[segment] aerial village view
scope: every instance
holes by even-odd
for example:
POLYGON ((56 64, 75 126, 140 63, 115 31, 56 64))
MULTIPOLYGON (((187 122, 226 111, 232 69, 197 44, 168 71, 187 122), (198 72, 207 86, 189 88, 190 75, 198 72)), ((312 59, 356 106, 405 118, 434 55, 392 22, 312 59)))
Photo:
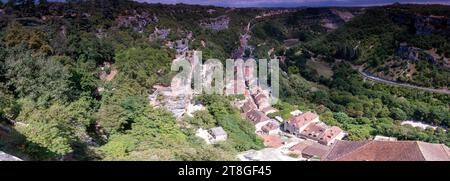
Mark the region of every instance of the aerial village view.
POLYGON ((360 161, 450 161, 450 90, 450 4, 432 0, 416 4, 409 1, 389 1, 374 5, 352 0, 344 1, 283 0, 279 1, 179 1, 114 0, 64 1, 18 1, 0 1, 0 161, 169 161, 360 161), (220 85, 222 79, 223 87, 212 93, 194 90, 196 75, 202 80, 200 87, 207 88, 220 85), (224 79, 214 73, 226 70, 234 79, 224 79), (209 59, 215 59, 221 66, 208 65, 209 59), (261 72, 269 73, 268 78, 260 78, 261 72), (173 65, 188 63, 187 67, 180 68, 173 65), (184 71, 188 72, 183 78, 177 77, 184 71), (277 93, 277 101, 271 101, 277 93))

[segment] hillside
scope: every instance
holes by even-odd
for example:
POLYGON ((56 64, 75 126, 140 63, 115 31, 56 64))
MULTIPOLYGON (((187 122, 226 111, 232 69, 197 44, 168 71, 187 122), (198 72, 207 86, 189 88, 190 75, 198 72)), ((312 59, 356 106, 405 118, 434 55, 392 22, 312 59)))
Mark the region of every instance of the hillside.
POLYGON ((295 109, 308 110, 318 113, 322 121, 332 126, 339 126, 349 133, 348 140, 366 140, 378 135, 394 136, 404 140, 417 140, 450 145, 450 133, 446 130, 450 125, 450 95, 433 93, 375 83, 362 78, 353 67, 362 66, 369 73, 385 79, 433 88, 450 87, 449 57, 450 53, 449 6, 401 5, 367 8, 294 8, 288 9, 224 8, 211 6, 146 4, 125 0, 92 0, 66 3, 35 3, 26 2, 0 4, 0 149, 26 160, 236 160, 236 153, 265 147, 262 139, 255 134, 255 126, 241 116, 241 111, 231 104, 238 96, 200 95, 188 101, 204 104, 205 109, 196 112, 191 116, 175 117, 170 110, 151 105, 149 99, 155 85, 162 87, 170 84, 174 73, 170 71, 172 60, 189 50, 201 50, 204 59, 215 58, 222 61, 233 56, 247 58, 280 58, 282 71, 280 81, 281 102, 274 106, 281 111, 271 116, 286 114, 295 109), (211 128, 221 126, 228 134, 228 140, 218 144, 208 145, 195 135, 197 128, 211 128), (401 125, 401 121, 412 119, 438 127, 425 130, 401 125), (243 35, 248 35, 248 42, 243 40, 243 35))
POLYGON ((362 65, 369 72, 381 78, 427 87, 444 88, 449 87, 449 60, 450 52, 449 43, 450 37, 448 25, 449 18, 448 17, 449 7, 436 5, 434 6, 409 5, 390 5, 392 6, 368 9, 365 14, 354 19, 340 28, 326 36, 322 39, 307 45, 312 51, 339 59, 343 59, 358 65, 362 65))

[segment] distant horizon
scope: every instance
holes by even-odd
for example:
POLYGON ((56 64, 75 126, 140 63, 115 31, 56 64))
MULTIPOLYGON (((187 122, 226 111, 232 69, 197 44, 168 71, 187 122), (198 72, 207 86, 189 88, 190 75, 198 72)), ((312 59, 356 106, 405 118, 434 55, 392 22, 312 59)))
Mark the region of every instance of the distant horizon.
POLYGON ((135 0, 133 1, 144 3, 148 3, 175 4, 179 4, 200 5, 224 7, 237 8, 285 8, 308 7, 360 7, 379 6, 388 5, 396 3, 407 4, 431 4, 450 5, 450 1, 440 0, 269 0, 245 0, 247 1, 239 0, 135 0))
MULTIPOLYGON (((445 5, 450 5, 450 1, 446 0, 130 0, 141 3, 158 4, 158 3, 171 5, 178 4, 196 5, 207 6, 211 6, 233 8, 289 8, 312 7, 364 7, 379 6, 390 5, 395 3, 406 4, 445 5)), ((64 2, 67 0, 47 0, 50 2, 64 2)), ((1 2, 5 3, 9 0, 0 0, 1 2)), ((39 0, 34 0, 37 2, 39 0)))

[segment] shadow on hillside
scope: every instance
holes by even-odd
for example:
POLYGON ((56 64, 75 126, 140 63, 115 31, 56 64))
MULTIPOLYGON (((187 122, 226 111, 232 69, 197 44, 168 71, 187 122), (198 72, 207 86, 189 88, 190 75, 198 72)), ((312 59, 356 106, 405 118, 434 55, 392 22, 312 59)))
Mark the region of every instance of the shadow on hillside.
POLYGON ((25 161, 37 160, 38 161, 67 161, 90 160, 96 160, 100 157, 97 154, 88 149, 87 145, 80 142, 76 142, 72 144, 73 152, 66 155, 60 155, 48 149, 30 141, 22 134, 13 127, 5 124, 0 123, 0 150, 4 152, 19 158, 25 161))

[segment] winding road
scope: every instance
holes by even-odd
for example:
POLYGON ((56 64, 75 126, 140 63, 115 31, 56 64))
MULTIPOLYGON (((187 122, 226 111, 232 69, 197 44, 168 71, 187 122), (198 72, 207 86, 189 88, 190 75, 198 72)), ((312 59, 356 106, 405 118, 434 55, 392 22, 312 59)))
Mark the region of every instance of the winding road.
MULTIPOLYGON (((441 94, 450 94, 450 90, 446 89, 437 89, 412 85, 410 84, 397 82, 380 78, 380 77, 373 76, 373 75, 363 70, 363 66, 353 66, 353 68, 357 70, 361 76, 362 76, 367 79, 380 83, 386 84, 388 85, 402 87, 414 89, 423 91, 441 94)), ((249 34, 252 28, 257 24, 263 22, 264 18, 265 17, 261 18, 254 18, 250 20, 245 32, 245 34, 249 34)), ((239 57, 237 58, 241 58, 243 57, 239 57)))
POLYGON ((374 76, 369 73, 365 71, 364 71, 362 66, 356 67, 357 66, 353 67, 358 70, 359 74, 365 78, 366 78, 373 81, 389 85, 403 87, 424 91, 442 94, 450 94, 450 90, 446 89, 436 89, 432 88, 424 87, 417 86, 405 83, 401 83, 389 80, 384 79, 374 76))

